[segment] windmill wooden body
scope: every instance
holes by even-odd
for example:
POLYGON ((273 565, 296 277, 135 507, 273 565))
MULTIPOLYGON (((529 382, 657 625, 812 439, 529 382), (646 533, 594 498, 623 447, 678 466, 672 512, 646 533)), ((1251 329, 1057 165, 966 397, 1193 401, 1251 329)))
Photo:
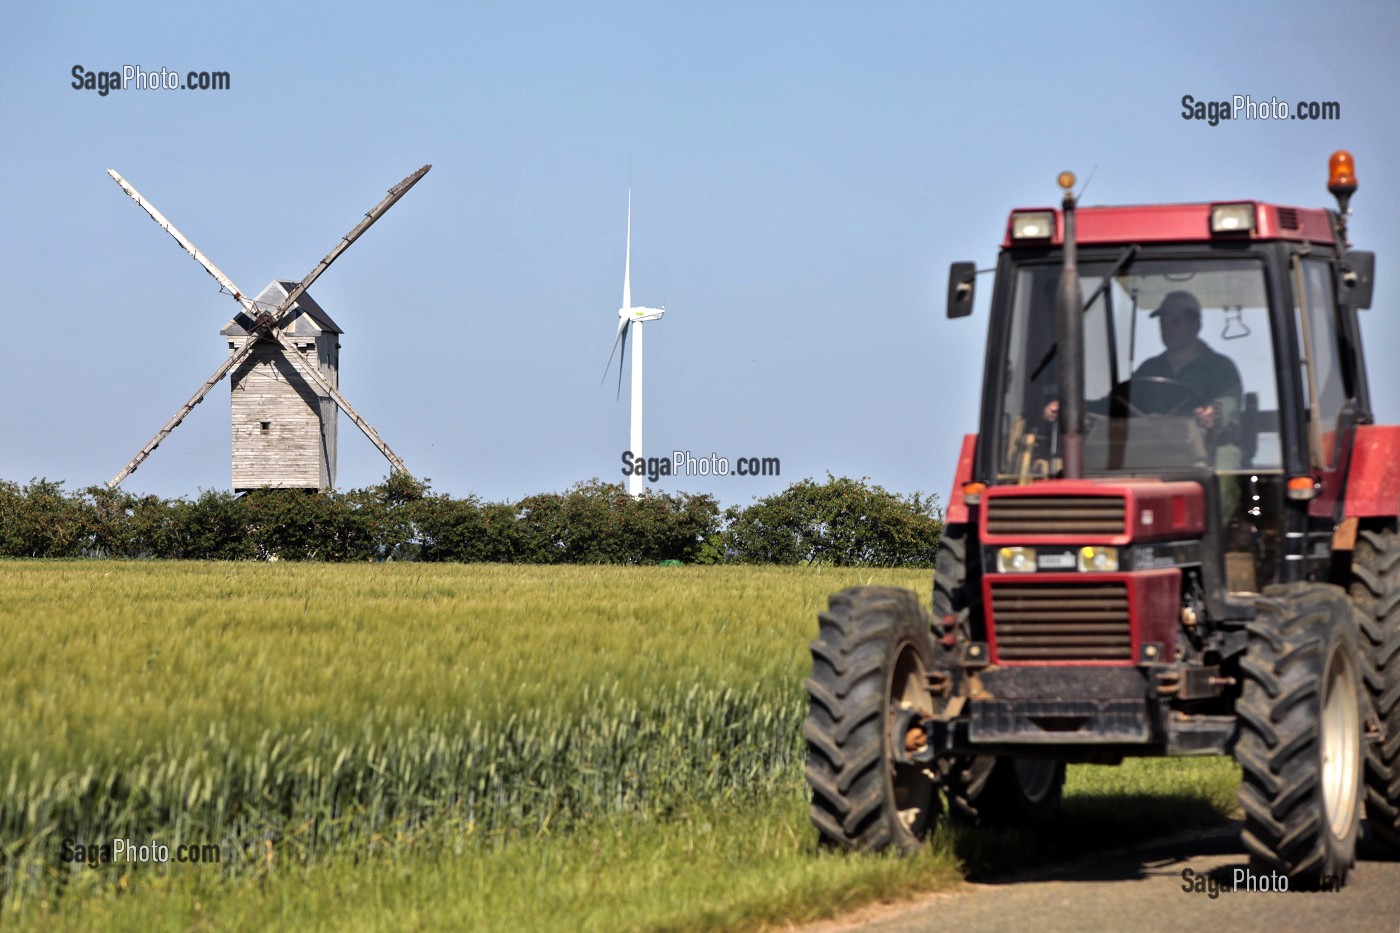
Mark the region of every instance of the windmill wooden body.
MULTIPOLYGON (((334 399, 303 376, 278 343, 262 340, 230 375, 233 487, 236 492, 258 488, 331 488, 335 487, 338 408, 334 399)), ((338 388, 339 338, 343 331, 306 292, 290 307, 282 333, 331 386, 338 388)), ((237 354, 253 336, 257 324, 242 310, 219 332, 228 339, 229 354, 237 354)), ((259 306, 277 307, 297 283, 275 280, 254 301, 259 306)))
POLYGON ((239 303, 240 311, 221 331, 228 343, 228 357, 181 408, 107 485, 114 488, 143 462, 226 374, 232 373, 233 486, 236 492, 269 487, 333 488, 336 470, 337 409, 344 411, 399 472, 408 473, 402 461, 338 391, 340 329, 306 291, 309 287, 352 243, 432 168, 427 164, 395 186, 300 282, 275 280, 255 299, 249 298, 116 171, 108 170, 113 179, 239 303))

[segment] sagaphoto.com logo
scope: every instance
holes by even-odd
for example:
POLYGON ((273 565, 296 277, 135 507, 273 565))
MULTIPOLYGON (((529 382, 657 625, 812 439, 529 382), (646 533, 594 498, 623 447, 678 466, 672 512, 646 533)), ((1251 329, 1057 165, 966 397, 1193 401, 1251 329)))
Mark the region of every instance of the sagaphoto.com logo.
POLYGON ((227 91, 231 89, 231 74, 227 71, 190 70, 182 71, 162 66, 158 69, 147 70, 138 65, 123 65, 119 70, 91 70, 80 64, 74 64, 71 70, 71 87, 76 90, 93 92, 104 98, 114 91, 143 90, 227 91))
POLYGON ((1224 121, 1336 121, 1341 119, 1341 104, 1336 101, 1319 101, 1303 100, 1291 102, 1272 96, 1267 100, 1254 98, 1246 94, 1235 94, 1226 99, 1208 100, 1187 93, 1180 100, 1180 114, 1183 120, 1204 122, 1213 127, 1224 121))
POLYGON ((649 483, 658 483, 662 477, 683 476, 689 477, 732 476, 779 476, 781 472, 779 457, 744 456, 731 458, 712 452, 708 455, 698 457, 687 450, 676 450, 668 457, 646 457, 635 455, 630 449, 621 453, 621 475, 644 477, 649 483))

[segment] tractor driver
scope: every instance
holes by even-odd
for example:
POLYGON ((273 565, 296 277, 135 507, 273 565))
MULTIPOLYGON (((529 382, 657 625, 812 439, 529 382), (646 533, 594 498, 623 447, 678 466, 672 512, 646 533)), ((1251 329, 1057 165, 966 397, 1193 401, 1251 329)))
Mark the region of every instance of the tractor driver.
MULTIPOLYGON (((1199 336, 1201 325, 1201 307, 1194 295, 1183 289, 1166 294, 1159 307, 1148 316, 1158 319, 1164 352, 1143 362, 1133 373, 1134 380, 1152 380, 1146 384, 1156 390, 1149 395, 1162 397, 1158 406, 1147 402, 1148 408, 1167 407, 1169 401, 1176 401, 1188 390, 1201 403, 1192 409, 1198 423, 1203 429, 1213 432, 1217 445, 1233 445, 1233 435, 1238 422, 1242 396, 1242 382, 1234 361, 1211 349, 1199 336)), ((1043 414, 1045 421, 1053 423, 1058 419, 1059 401, 1054 399, 1046 405, 1043 414)), ((1107 400, 1090 403, 1092 409, 1106 407, 1107 400)), ((1219 463, 1220 468, 1235 468, 1239 465, 1219 463)))
POLYGON ((1242 395, 1242 382, 1237 368, 1232 360, 1208 347, 1199 337, 1201 326, 1201 307, 1194 295, 1184 290, 1175 290, 1167 294, 1157 309, 1149 316, 1158 318, 1164 352, 1145 361, 1134 373, 1134 378, 1155 377, 1170 379, 1194 390, 1205 403, 1194 408, 1194 415, 1203 429, 1216 432, 1216 444, 1230 444, 1239 419, 1242 395))

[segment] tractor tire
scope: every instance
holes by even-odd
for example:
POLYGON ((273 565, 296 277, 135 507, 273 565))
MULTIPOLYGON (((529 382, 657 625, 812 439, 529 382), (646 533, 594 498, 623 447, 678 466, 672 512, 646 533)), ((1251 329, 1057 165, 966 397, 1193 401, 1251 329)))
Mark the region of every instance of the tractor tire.
POLYGON ((1400 537, 1390 528, 1379 530, 1364 530, 1359 534, 1353 554, 1351 596, 1362 611, 1361 642, 1363 677, 1380 730, 1380 741, 1368 744, 1366 766, 1366 810, 1374 841, 1400 851, 1400 537))
POLYGON ((1065 763, 1051 759, 979 755, 940 759, 941 785, 946 796, 950 821, 961 825, 1040 828, 1049 824, 1058 816, 1062 801, 1065 772, 1065 763))
POLYGON ((810 815, 824 845, 860 851, 894 848, 906 852, 916 851, 936 818, 939 804, 933 765, 898 764, 892 754, 907 737, 898 734, 897 716, 914 708, 930 715, 934 709, 926 678, 933 656, 928 616, 913 591, 874 586, 848 589, 829 597, 829 609, 819 615, 819 638, 811 643, 812 675, 805 683, 811 706, 803 730, 809 748, 805 773, 812 792, 810 815))
POLYGON ((1340 587, 1312 582, 1269 586, 1256 602, 1256 618, 1247 625, 1248 645, 1241 665, 1242 689, 1237 708, 1240 734, 1233 753, 1243 772, 1238 798, 1245 813, 1243 837, 1254 871, 1284 873, 1293 887, 1306 888, 1341 884, 1354 862, 1362 805, 1364 699, 1356 617, 1361 615, 1340 587))
POLYGON ((973 588, 968 587, 966 525, 944 526, 936 556, 932 603, 934 620, 950 633, 960 629, 969 637, 969 618, 971 609, 980 602, 973 588))

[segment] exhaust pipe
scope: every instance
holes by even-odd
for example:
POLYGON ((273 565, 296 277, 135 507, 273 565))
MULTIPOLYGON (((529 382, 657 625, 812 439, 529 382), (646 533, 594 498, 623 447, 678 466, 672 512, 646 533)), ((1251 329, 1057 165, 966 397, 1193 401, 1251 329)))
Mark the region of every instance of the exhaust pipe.
POLYGON ((1064 264, 1057 298, 1056 321, 1059 364, 1057 371, 1057 390, 1061 401, 1059 416, 1063 462, 1062 478, 1079 479, 1083 474, 1083 446, 1085 393, 1082 297, 1078 275, 1075 233, 1076 200, 1072 191, 1076 177, 1070 172, 1062 172, 1057 180, 1064 191, 1062 206, 1064 221, 1064 264))

